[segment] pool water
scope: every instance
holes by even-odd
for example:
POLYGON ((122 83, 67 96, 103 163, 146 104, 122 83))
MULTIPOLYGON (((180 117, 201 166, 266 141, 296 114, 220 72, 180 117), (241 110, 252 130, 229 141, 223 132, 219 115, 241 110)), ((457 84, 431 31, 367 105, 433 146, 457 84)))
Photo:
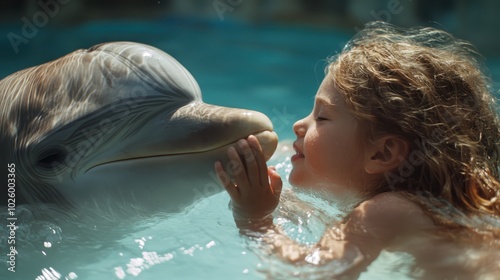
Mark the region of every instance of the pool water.
MULTIPOLYGON (((171 54, 191 72, 201 87, 205 102, 224 106, 246 108, 261 111, 271 119, 280 138, 280 147, 270 163, 277 166, 282 178, 286 178, 290 171, 291 140, 295 138, 291 129, 294 122, 310 113, 316 90, 323 77, 325 58, 338 52, 350 35, 340 31, 296 26, 263 25, 253 26, 238 23, 189 21, 168 19, 154 22, 93 22, 69 28, 43 28, 28 44, 20 46, 20 51, 16 56, 8 42, 0 41, 1 59, 0 78, 14 71, 53 59, 79 48, 86 48, 101 42, 125 40, 150 44, 171 54)), ((259 252, 255 242, 240 235, 234 224, 231 212, 228 208, 229 197, 224 192, 202 200, 180 213, 154 213, 146 217, 136 217, 125 220, 77 220, 55 213, 56 219, 38 220, 33 218, 30 206, 17 206, 18 227, 16 232, 18 254, 15 273, 8 272, 6 268, 0 269, 0 279, 265 279, 286 278, 321 279, 325 273, 314 267, 294 267, 259 252)), ((291 237, 304 244, 312 244, 318 240, 329 221, 339 219, 338 209, 319 198, 302 194, 303 199, 319 206, 320 211, 312 207, 306 211, 299 207, 281 205, 276 214, 276 219, 291 237)), ((411 257, 406 254, 385 252, 361 275, 361 279, 410 279, 411 257)), ((487 60, 495 82, 500 80, 500 62, 493 58, 487 60)), ((4 248, 6 241, 5 228, 1 228, 2 261, 7 259, 4 248)), ((21 26, 7 26, 0 29, 4 33, 18 30, 21 26)), ((1 214, 0 219, 6 220, 5 214, 1 214)), ((285 182, 285 189, 291 188, 285 182)))

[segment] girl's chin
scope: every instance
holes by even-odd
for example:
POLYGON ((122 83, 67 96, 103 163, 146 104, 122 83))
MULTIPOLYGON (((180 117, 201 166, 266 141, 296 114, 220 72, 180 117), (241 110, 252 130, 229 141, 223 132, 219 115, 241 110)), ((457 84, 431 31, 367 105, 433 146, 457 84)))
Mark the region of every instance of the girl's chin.
POLYGON ((295 169, 291 169, 293 170, 290 172, 288 180, 291 186, 296 187, 300 187, 301 177, 295 169))
POLYGON ((306 189, 311 189, 312 184, 311 183, 306 181, 305 179, 299 172, 292 170, 289 176, 289 178, 288 180, 291 186, 295 188, 306 189))
POLYGON ((288 180, 291 186, 298 188, 309 189, 314 189, 316 184, 318 184, 317 180, 306 167, 301 164, 294 164, 289 176, 288 180))

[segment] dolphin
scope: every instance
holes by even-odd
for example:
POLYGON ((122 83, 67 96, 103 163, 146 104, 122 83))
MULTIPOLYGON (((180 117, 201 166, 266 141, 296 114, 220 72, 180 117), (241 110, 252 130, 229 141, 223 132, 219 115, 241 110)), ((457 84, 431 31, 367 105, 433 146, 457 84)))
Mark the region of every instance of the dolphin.
POLYGON ((266 160, 270 158, 277 146, 277 136, 268 117, 256 111, 204 104, 199 86, 191 74, 174 58, 155 47, 133 42, 111 42, 72 52, 54 61, 16 72, 0 81, 0 162, 2 183, 9 183, 2 190, 1 205, 38 204, 58 205, 73 210, 90 209, 120 212, 162 210, 172 212, 181 211, 198 200, 222 191, 213 171, 214 161, 220 160, 225 164, 231 164, 225 156, 226 150, 240 139, 252 134, 260 140, 266 160))

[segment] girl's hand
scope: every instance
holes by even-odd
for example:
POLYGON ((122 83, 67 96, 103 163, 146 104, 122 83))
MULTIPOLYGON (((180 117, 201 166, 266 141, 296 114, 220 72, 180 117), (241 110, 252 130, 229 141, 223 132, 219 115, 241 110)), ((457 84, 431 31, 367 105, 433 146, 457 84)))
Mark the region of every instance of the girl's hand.
POLYGON ((267 168, 260 144, 255 136, 252 135, 245 139, 238 141, 237 148, 233 147, 228 148, 227 154, 229 158, 229 162, 225 170, 219 160, 215 164, 215 170, 219 179, 231 198, 232 204, 233 215, 236 221, 245 221, 260 220, 269 216, 274 210, 278 204, 282 187, 282 180, 274 167, 267 168))

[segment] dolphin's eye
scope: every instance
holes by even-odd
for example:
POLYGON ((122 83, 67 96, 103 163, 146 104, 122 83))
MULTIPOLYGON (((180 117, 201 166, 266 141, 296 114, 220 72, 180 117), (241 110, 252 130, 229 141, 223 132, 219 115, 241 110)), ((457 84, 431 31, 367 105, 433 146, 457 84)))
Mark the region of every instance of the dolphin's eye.
POLYGON ((56 166, 58 166, 64 162, 67 156, 67 151, 60 149, 50 149, 43 153, 42 153, 37 162, 38 165, 44 168, 52 168, 56 166))

